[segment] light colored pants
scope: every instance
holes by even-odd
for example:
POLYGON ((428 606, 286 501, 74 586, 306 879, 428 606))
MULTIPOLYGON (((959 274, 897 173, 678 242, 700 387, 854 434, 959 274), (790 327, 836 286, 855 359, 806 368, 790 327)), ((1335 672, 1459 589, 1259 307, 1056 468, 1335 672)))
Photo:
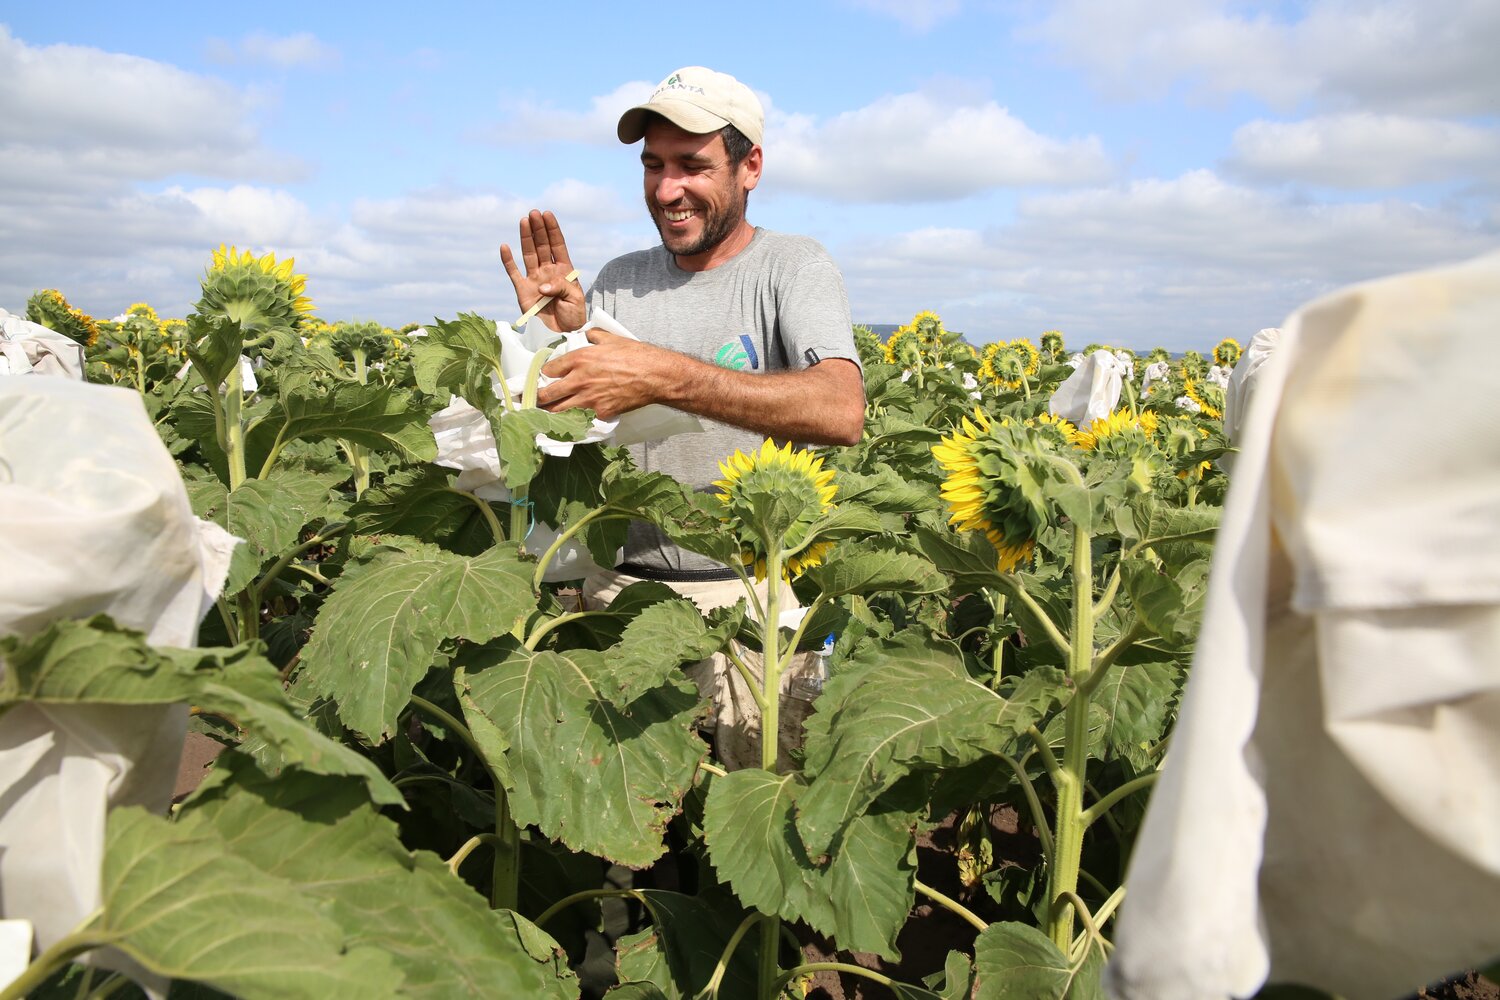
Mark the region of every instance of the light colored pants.
MULTIPOLYGON (((761 715, 744 677, 725 653, 721 652, 685 667, 685 674, 695 682, 702 697, 710 702, 712 710, 706 729, 713 732, 718 760, 729 770, 761 766, 761 715)), ((821 669, 816 652, 796 653, 780 678, 777 770, 785 770, 790 764, 789 753, 802 747, 804 722, 812 710, 811 697, 796 679, 815 674, 821 669)), ((737 578, 729 581, 673 582, 666 585, 693 602, 702 613, 730 605, 747 596, 744 586, 737 578)), ((601 570, 583 581, 582 608, 607 607, 623 588, 641 579, 615 570, 601 570)), ((733 647, 758 687, 763 683, 762 655, 734 642, 733 647)), ((800 606, 790 588, 784 584, 778 597, 782 611, 800 606)), ((755 585, 763 607, 768 597, 768 580, 755 585)))

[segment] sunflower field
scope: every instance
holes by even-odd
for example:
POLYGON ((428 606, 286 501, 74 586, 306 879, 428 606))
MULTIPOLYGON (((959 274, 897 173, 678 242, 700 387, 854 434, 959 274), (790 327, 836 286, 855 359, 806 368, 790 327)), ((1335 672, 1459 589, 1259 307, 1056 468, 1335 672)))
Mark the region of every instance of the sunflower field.
POLYGON ((975 348, 926 311, 886 340, 857 328, 867 391, 866 432, 858 445, 807 452, 775 445, 726 457, 716 495, 635 468, 624 448, 584 439, 592 415, 535 408, 536 361, 518 399, 505 390, 498 324, 472 313, 404 329, 317 320, 291 261, 220 248, 191 316, 163 320, 145 303, 106 323, 83 316, 55 292, 38 293, 29 317, 86 344, 88 380, 135 389, 180 472, 195 513, 242 539, 194 650, 159 648, 109 619, 59 620, 32 635, 0 639, 5 703, 191 704, 191 729, 224 747, 202 784, 166 817, 129 806, 107 816, 101 907, 33 963, 1 996, 137 996, 131 977, 169 979, 171 997, 611 997, 620 1000, 866 996, 937 999, 1096 998, 1132 842, 1165 752, 1194 644, 1224 490, 1224 386, 1240 352, 1232 340, 1182 358, 1089 345, 1073 353, 1059 331, 975 348), (773 733, 793 655, 818 654, 804 745, 786 761, 768 739, 759 768, 724 769, 701 731, 707 706, 682 668, 722 650, 760 653, 759 676, 739 664, 773 733), (610 566, 630 519, 649 520, 682 546, 740 570, 746 600, 706 616, 661 583, 636 583, 603 608, 580 607, 560 561, 571 551, 610 566), (439 460, 433 421, 461 401, 482 415, 499 494, 439 460), (1122 375, 1118 405, 1075 424, 1048 408, 1060 385, 1102 351, 1122 375), (801 608, 791 616, 776 586, 762 602, 751 584, 786 579, 801 608), (80 964, 96 949, 125 958, 108 968, 80 964))

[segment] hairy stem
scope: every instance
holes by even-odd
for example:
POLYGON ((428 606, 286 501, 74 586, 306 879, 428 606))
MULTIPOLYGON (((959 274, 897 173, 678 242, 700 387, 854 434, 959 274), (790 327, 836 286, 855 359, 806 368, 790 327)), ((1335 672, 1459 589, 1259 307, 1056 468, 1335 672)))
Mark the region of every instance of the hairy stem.
POLYGON ((53 973, 65 966, 77 956, 101 946, 107 945, 117 939, 118 935, 86 929, 103 911, 97 911, 87 918, 80 929, 72 932, 41 953, 36 960, 30 963, 22 973, 0 992, 0 1000, 20 1000, 39 988, 53 973))
POLYGON ((638 890, 628 889, 601 888, 580 891, 563 898, 549 907, 533 921, 538 927, 543 926, 558 913, 580 902, 595 898, 622 897, 634 898, 644 904, 648 902, 648 897, 638 890))
POLYGON ((1052 904, 1049 914, 1049 936, 1065 954, 1072 942, 1073 908, 1057 905, 1060 900, 1076 894, 1085 827, 1082 804, 1087 760, 1089 692, 1082 687, 1093 668, 1093 639, 1094 629, 1091 554, 1091 536, 1084 526, 1073 524, 1072 583, 1072 648, 1068 663, 1068 677, 1076 691, 1064 710, 1065 736, 1061 768, 1052 774, 1057 793, 1055 857, 1049 872, 1048 897, 1052 904))
POLYGON ((914 880, 914 888, 918 892, 952 912, 961 918, 981 932, 987 929, 989 925, 966 907, 935 889, 926 885, 919 880, 914 880))
POLYGON ((1105 795, 1083 812, 1082 818, 1086 828, 1101 817, 1106 815, 1113 806, 1136 792, 1149 787, 1157 780, 1160 772, 1153 771, 1139 776, 1117 787, 1105 795))
POLYGON ((744 936, 755 923, 766 919, 761 913, 751 913, 745 917, 730 938, 716 965, 710 980, 696 996, 698 998, 717 997, 721 983, 734 954, 744 936))
POLYGON ((439 706, 413 693, 410 699, 411 705, 449 728, 475 755, 491 775, 495 802, 495 851, 491 895, 491 908, 516 910, 519 887, 520 832, 510 815, 507 795, 501 776, 489 763, 482 749, 467 726, 439 706))

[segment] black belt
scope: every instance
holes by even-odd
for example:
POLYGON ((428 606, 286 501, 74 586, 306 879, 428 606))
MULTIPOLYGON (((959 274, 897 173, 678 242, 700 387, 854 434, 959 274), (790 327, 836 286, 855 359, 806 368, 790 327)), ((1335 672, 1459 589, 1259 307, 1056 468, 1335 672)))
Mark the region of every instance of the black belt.
POLYGON ((678 582, 710 582, 735 580, 740 577, 735 571, 727 567, 695 570, 689 569, 666 569, 629 562, 625 562, 613 567, 616 571, 643 579, 667 583, 678 582))

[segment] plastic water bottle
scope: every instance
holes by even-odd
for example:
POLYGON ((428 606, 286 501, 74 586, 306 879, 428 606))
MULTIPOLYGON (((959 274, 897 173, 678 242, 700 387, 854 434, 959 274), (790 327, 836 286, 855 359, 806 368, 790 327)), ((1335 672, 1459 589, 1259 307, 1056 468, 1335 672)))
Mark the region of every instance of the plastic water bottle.
POLYGON ((795 678, 791 685, 791 693, 800 698, 811 701, 820 694, 829 675, 828 664, 833 651, 836 639, 836 634, 828 634, 821 649, 816 655, 814 662, 807 671, 795 678))

